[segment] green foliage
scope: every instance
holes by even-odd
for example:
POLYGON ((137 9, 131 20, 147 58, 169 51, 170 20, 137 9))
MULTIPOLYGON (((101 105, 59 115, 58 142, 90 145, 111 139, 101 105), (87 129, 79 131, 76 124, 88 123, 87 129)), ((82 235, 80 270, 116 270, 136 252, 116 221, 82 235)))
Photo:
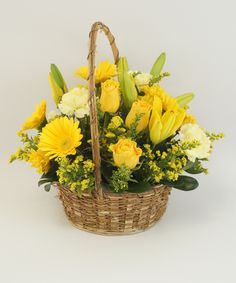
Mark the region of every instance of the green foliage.
POLYGON ((194 97, 194 94, 192 93, 187 93, 180 95, 176 97, 176 100, 178 104, 180 107, 184 107, 190 102, 191 102, 194 97))
POLYGON ((171 75, 169 72, 165 72, 158 75, 159 76, 155 76, 150 80, 149 84, 150 86, 154 84, 155 83, 159 83, 162 79, 171 75))
POLYGON ((208 169, 203 167, 200 161, 198 160, 197 160, 194 162, 188 161, 186 167, 184 168, 184 172, 185 171, 190 174, 198 174, 203 173, 207 174, 208 173, 208 169))
POLYGON ((135 118, 133 122, 130 127, 130 129, 127 134, 128 137, 134 140, 136 139, 139 134, 137 131, 137 127, 140 121, 144 114, 145 113, 139 113, 141 114, 136 114, 135 118))
POLYGON ((61 73, 58 68, 55 64, 51 64, 51 73, 52 77, 58 86, 62 89, 64 93, 68 91, 66 84, 61 73))
POLYGON ((144 192, 149 191, 152 187, 149 183, 141 181, 137 183, 135 182, 129 183, 129 186, 128 191, 134 193, 140 193, 144 192))
POLYGON ((128 109, 130 109, 133 103, 137 98, 137 91, 133 79, 128 73, 128 63, 126 58, 125 57, 121 57, 119 60, 118 65, 118 77, 122 94, 123 99, 125 107, 128 109))
POLYGON ((120 192, 125 191, 129 189, 129 181, 132 181, 132 171, 126 166, 121 166, 120 168, 116 168, 118 169, 112 171, 112 175, 110 181, 110 187, 113 191, 118 192, 120 192))
POLYGON ((58 167, 56 163, 57 162, 53 162, 51 166, 52 166, 49 172, 43 174, 38 182, 38 185, 39 187, 43 185, 44 186, 44 190, 48 192, 49 191, 50 191, 52 185, 58 181, 58 178, 56 174, 56 168, 58 167))
POLYGON ((156 60, 151 69, 150 74, 151 74, 156 77, 158 77, 162 70, 166 60, 166 55, 163 51, 163 53, 161 53, 159 57, 156 60))
POLYGON ((178 180, 174 181, 168 181, 164 180, 162 183, 168 186, 173 187, 180 190, 186 191, 190 191, 196 189, 198 186, 199 185, 197 180, 195 178, 188 176, 180 175, 182 176, 179 176, 178 180))

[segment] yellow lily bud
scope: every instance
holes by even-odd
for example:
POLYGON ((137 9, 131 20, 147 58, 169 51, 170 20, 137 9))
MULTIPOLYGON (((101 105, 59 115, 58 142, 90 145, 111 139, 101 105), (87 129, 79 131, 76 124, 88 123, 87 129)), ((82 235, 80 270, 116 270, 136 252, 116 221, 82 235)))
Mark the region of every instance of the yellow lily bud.
POLYGON ((152 115, 152 119, 150 119, 149 130, 150 134, 150 138, 153 144, 155 144, 159 143, 161 135, 162 126, 159 115, 158 114, 153 112, 152 115))
POLYGON ((101 110, 102 112, 106 112, 115 113, 119 109, 120 103, 120 96, 119 82, 118 82, 114 80, 110 79, 101 84, 101 93, 100 102, 101 110))
POLYGON ((131 169, 135 168, 138 163, 139 163, 139 159, 142 153, 142 149, 138 148, 136 142, 133 141, 129 139, 120 139, 116 144, 110 145, 110 149, 113 153, 113 158, 116 166, 121 167, 119 166, 125 165, 129 168, 131 169))
POLYGON ((174 134, 180 127, 182 125, 186 115, 186 113, 184 109, 179 109, 177 112, 174 125, 172 129, 171 130, 172 134, 174 134))
POLYGON ((149 120, 151 109, 152 108, 150 104, 145 101, 141 100, 136 100, 138 101, 133 102, 132 106, 126 118, 125 123, 128 128, 131 128, 131 126, 136 120, 139 115, 140 117, 140 119, 137 125, 136 131, 139 132, 147 128, 149 121, 149 120))
POLYGON ((174 111, 170 110, 169 110, 165 112, 161 118, 162 127, 161 138, 160 136, 161 141, 162 141, 169 137, 172 133, 172 127, 174 126, 175 120, 175 115, 174 111))
POLYGON ((153 143, 153 144, 157 144, 160 140, 161 133, 162 127, 161 118, 160 118, 162 114, 162 103, 159 97, 155 96, 153 102, 153 107, 151 117, 149 122, 149 126, 150 138, 153 143))
POLYGON ((52 91, 53 99, 57 106, 61 100, 61 96, 62 97, 64 93, 62 89, 58 86, 56 82, 55 82, 51 73, 50 72, 48 78, 52 91))
POLYGON ((118 78, 120 83, 124 104, 127 109, 130 109, 133 103, 137 98, 137 92, 133 78, 128 74, 128 63, 126 58, 125 57, 121 57, 119 60, 118 65, 118 78))

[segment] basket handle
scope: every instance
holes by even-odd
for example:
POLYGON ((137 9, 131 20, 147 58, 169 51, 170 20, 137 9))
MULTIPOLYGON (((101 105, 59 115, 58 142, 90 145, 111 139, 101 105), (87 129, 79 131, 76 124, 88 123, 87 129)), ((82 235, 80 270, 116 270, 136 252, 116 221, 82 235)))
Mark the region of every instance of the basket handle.
POLYGON ((89 75, 88 80, 89 96, 90 120, 90 127, 92 144, 92 148, 93 160, 95 167, 95 190, 101 198, 103 194, 101 186, 101 163, 100 150, 99 137, 98 124, 96 102, 96 98, 95 75, 95 61, 96 43, 97 35, 98 31, 103 31, 107 37, 109 41, 113 54, 115 64, 117 64, 119 57, 119 52, 115 43, 115 39, 107 26, 100 22, 95 22, 92 26, 89 35, 90 40, 89 43, 89 51, 87 59, 88 59, 88 73, 89 75))

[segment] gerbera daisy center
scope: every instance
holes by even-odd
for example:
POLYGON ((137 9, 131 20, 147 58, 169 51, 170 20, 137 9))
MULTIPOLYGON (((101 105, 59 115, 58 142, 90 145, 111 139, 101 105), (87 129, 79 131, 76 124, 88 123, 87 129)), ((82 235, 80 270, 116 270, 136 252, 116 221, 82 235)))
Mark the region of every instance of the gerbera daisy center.
POLYGON ((61 142, 60 146, 62 150, 66 150, 65 151, 71 148, 72 144, 72 140, 69 138, 64 138, 61 142))

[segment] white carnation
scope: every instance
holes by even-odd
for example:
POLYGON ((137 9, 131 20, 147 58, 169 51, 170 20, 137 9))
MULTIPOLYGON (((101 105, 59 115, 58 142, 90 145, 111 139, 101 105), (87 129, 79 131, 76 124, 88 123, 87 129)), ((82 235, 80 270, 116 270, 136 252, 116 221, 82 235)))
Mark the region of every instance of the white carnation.
POLYGON ((150 80, 152 79, 152 75, 148 73, 143 73, 136 75, 134 78, 134 79, 136 86, 139 86, 137 87, 149 84, 150 80))
POLYGON ((211 142, 209 138, 200 127, 199 125, 195 124, 186 124, 181 127, 181 128, 179 132, 179 138, 181 143, 194 141, 195 140, 200 142, 201 144, 198 146, 190 150, 186 150, 186 153, 190 161, 194 162, 197 158, 201 159, 209 157, 210 153, 211 146, 211 142))
POLYGON ((74 88, 67 93, 62 96, 62 100, 58 106, 61 112, 64 114, 68 116, 72 116, 74 115, 78 118, 82 118, 86 115, 89 115, 89 108, 88 101, 89 93, 87 88, 82 87, 80 88, 74 88))
POLYGON ((51 121, 54 120, 58 115, 59 117, 59 113, 56 111, 53 110, 51 111, 46 114, 46 118, 49 123, 51 121))

